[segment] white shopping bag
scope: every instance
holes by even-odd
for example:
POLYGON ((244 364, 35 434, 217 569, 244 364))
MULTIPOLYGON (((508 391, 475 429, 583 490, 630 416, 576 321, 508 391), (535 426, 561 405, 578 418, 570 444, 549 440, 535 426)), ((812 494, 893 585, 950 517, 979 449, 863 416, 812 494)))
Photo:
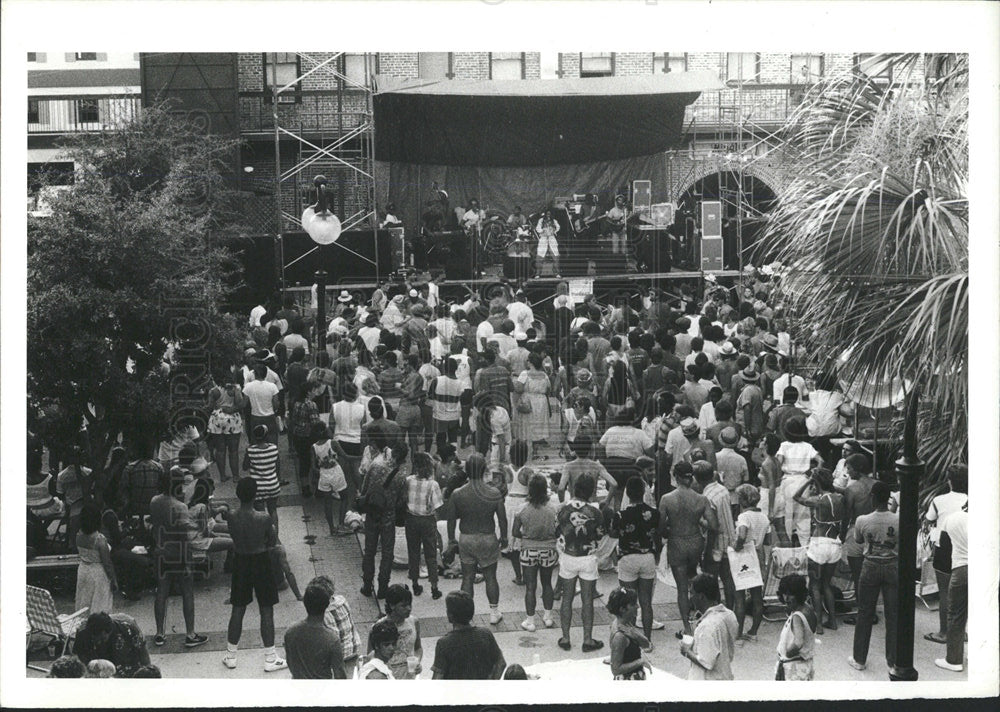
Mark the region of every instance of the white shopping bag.
POLYGON ((763 581, 759 561, 755 548, 747 543, 740 551, 736 551, 732 547, 728 547, 728 559, 736 591, 741 591, 763 586, 763 581))
POLYGON ((667 556, 666 545, 664 544, 661 551, 659 562, 656 568, 656 575, 660 582, 672 587, 676 588, 676 583, 669 565, 667 561, 667 556))

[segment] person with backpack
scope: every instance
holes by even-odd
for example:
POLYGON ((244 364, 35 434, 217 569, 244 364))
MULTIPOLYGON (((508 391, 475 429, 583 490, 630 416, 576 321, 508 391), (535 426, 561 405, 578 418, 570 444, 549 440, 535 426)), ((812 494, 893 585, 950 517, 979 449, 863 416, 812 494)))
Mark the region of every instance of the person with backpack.
POLYGON ((391 450, 391 455, 388 459, 376 458, 366 471, 356 503, 359 512, 365 515, 365 541, 362 565, 363 586, 360 591, 366 597, 372 597, 375 572, 375 557, 380 541, 382 550, 378 576, 377 598, 382 599, 389 584, 395 543, 396 512, 398 503, 405 503, 406 495, 404 489, 407 474, 404 470, 409 450, 403 442, 396 442, 391 450))

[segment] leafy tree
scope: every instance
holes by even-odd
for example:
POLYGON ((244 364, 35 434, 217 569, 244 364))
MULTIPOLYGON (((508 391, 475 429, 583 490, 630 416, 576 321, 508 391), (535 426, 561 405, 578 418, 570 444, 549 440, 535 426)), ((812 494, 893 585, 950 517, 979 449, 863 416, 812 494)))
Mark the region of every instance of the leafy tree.
POLYGON ((784 264, 783 292, 801 327, 817 336, 809 343, 813 358, 824 364, 840 358, 840 377, 851 383, 883 383, 896 379, 921 392, 919 430, 920 455, 928 464, 924 500, 940 488, 947 463, 966 460, 968 379, 968 59, 962 55, 887 55, 875 60, 892 70, 892 81, 882 84, 860 76, 835 77, 813 88, 786 127, 787 145, 798 152, 801 165, 770 218, 763 246, 784 264))
POLYGON ((204 134, 162 105, 144 109, 134 121, 115 130, 72 137, 64 147, 77 166, 74 184, 51 199, 51 216, 28 220, 27 383, 30 411, 42 408, 41 428, 57 456, 76 443, 82 422, 86 427, 89 464, 99 472, 120 436, 159 439, 179 420, 204 420, 198 409, 211 376, 218 379, 237 358, 241 336, 234 320, 220 309, 235 267, 227 248, 241 233, 235 199, 224 178, 224 165, 236 144, 204 134))

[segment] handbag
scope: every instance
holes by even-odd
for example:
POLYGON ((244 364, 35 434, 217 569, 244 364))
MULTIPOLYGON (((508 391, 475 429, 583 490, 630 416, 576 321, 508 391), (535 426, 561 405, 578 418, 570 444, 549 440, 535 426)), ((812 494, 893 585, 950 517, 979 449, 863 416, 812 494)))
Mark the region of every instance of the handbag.
POLYGON ((751 545, 744 545, 739 552, 728 546, 729 563, 736 591, 742 591, 763 586, 763 581, 758 556, 755 548, 751 545))

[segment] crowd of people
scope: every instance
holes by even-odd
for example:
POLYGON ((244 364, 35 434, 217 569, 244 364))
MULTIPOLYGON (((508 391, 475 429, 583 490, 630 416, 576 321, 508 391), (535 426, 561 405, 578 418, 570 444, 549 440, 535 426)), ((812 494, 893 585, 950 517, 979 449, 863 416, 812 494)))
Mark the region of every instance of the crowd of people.
MULTIPOLYGON (((886 661, 895 662, 898 526, 891 473, 873 473, 871 452, 853 436, 853 408, 829 362, 807 370, 796 364, 790 325, 767 277, 750 270, 736 289, 707 283, 705 293, 649 291, 638 304, 603 308, 591 297, 575 305, 561 283, 543 318, 519 291, 445 304, 437 282, 381 286, 366 304, 342 291, 324 324, 315 323, 316 310, 286 302, 255 307, 250 316, 244 360, 206 394, 207 434, 178 428, 161 441, 157 459, 151 442, 131 443, 102 511, 77 497, 82 468, 73 462, 49 479, 29 456, 29 506, 43 521, 53 506, 66 507, 81 560, 76 603, 92 609, 86 630, 120 626, 123 639, 136 632, 111 612, 113 590, 135 597, 150 579, 157 583, 155 644, 162 645, 167 592, 176 580, 181 587, 188 648, 205 642, 196 630, 191 571, 211 553, 225 551, 232 584, 226 667, 235 668, 245 609, 257 597, 267 672, 288 667, 296 678, 406 679, 422 672, 419 622, 412 617, 412 596, 422 596, 425 577, 433 599, 441 599, 440 578, 461 577, 461 589, 444 597, 452 630, 436 643, 432 669, 434 679, 522 677, 523 669, 507 665, 491 630, 473 625, 475 583, 483 581, 492 625, 500 623, 500 582, 510 575, 524 590, 524 632, 560 626, 559 648, 570 652, 574 601, 580 592, 583 652, 604 648, 593 617, 601 598, 612 617, 608 661, 615 679, 641 679, 649 672, 654 630, 665 627, 652 614, 657 577, 672 576, 681 618, 676 635, 693 679, 731 679, 736 649, 757 643, 764 612, 764 586, 774 549, 802 548, 809 572, 781 577, 776 594, 789 613, 777 644, 777 679, 813 679, 814 636, 839 630, 840 595, 833 578, 845 560, 857 599, 854 629, 852 668, 864 669, 880 595, 884 608, 886 661), (373 625, 363 647, 347 605, 326 576, 311 580, 301 594, 280 545, 276 499, 294 473, 302 498, 319 497, 331 538, 363 533, 362 595, 383 600, 387 615, 373 625), (307 612, 285 635, 286 662, 275 653, 273 607, 286 581, 307 612), (397 530, 405 534, 409 587, 390 585, 397 530), (238 510, 214 503, 212 463, 220 481, 237 478, 238 510), (601 570, 616 570, 619 588, 601 593, 596 586, 601 570), (295 473, 281 471, 281 433, 285 433, 295 473), (201 454, 206 434, 211 462, 201 454)), ((942 594, 940 628, 926 637, 948 645, 942 668, 962 671, 967 579, 967 469, 955 465, 949 473, 951 492, 935 499, 926 517, 942 594)), ((128 664, 113 660, 123 676, 149 665, 144 643, 128 664)))

